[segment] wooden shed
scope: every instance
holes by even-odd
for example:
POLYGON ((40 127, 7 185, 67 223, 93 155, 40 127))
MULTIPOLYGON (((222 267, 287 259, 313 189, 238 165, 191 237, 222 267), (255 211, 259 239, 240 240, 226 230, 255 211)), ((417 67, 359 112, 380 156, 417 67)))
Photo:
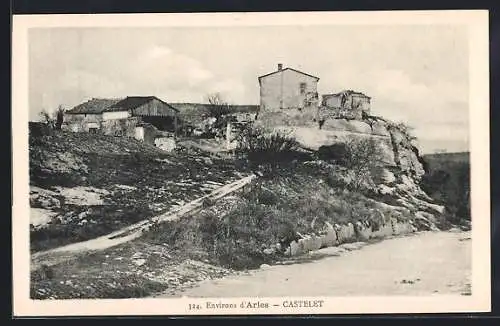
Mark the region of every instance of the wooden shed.
POLYGON ((105 111, 109 113, 114 112, 129 112, 130 115, 134 117, 140 117, 143 122, 151 124, 161 130, 175 132, 177 131, 178 117, 179 110, 158 98, 154 96, 130 96, 108 107, 105 111))

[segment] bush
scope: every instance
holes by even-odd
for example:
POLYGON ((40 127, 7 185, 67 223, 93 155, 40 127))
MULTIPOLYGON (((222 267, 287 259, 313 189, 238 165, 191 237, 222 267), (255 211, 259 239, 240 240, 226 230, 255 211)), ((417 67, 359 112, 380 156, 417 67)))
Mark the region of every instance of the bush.
POLYGON ((321 146, 318 150, 318 159, 333 161, 340 164, 346 164, 346 158, 348 154, 348 146, 344 143, 338 143, 328 146, 321 146))
POLYGON ((347 149, 346 155, 343 161, 343 165, 349 169, 349 176, 351 180, 350 185, 351 190, 358 190, 363 191, 372 189, 374 186, 372 175, 381 167, 383 162, 382 153, 376 141, 372 138, 363 138, 359 139, 352 139, 346 143, 347 149))
POLYGON ((267 134, 263 130, 252 127, 250 127, 243 130, 238 139, 238 146, 236 152, 240 155, 244 155, 252 168, 262 168, 267 172, 274 172, 280 168, 288 165, 294 160, 299 158, 298 150, 299 146, 298 142, 293 138, 278 132, 267 134))

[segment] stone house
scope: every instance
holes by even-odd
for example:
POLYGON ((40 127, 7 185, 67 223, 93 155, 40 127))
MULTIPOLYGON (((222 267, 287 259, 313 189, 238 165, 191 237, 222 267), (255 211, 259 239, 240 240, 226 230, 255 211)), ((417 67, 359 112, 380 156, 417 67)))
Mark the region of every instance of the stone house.
POLYGON ((320 78, 289 67, 283 68, 283 64, 278 64, 277 70, 273 72, 258 77, 260 89, 260 112, 274 112, 282 110, 315 111, 318 105, 318 98, 317 85, 320 78))
POLYGON ((109 115, 103 113, 106 109, 120 101, 120 99, 114 99, 92 98, 91 100, 84 102, 65 112, 64 119, 63 128, 76 132, 85 131, 90 132, 101 128, 101 123, 108 120, 113 117, 113 114, 109 115))
POLYGON ((154 96, 133 96, 120 99, 108 99, 94 98, 76 106, 70 110, 65 112, 64 117, 63 129, 69 130, 75 132, 81 132, 100 133, 108 135, 132 137, 151 144, 155 144, 155 139, 159 137, 169 137, 173 138, 177 134, 178 122, 178 110, 165 102, 154 96))
POLYGON ((370 114, 371 98, 363 93, 350 90, 345 90, 341 92, 333 94, 326 94, 322 95, 322 100, 319 109, 319 120, 323 120, 326 118, 340 118, 361 120, 363 116, 363 113, 370 114))
POLYGON ((119 126, 133 125, 139 122, 149 123, 160 130, 175 132, 178 121, 178 110, 165 102, 154 96, 134 96, 121 99, 108 99, 94 98, 76 106, 70 110, 66 111, 64 117, 64 128, 75 132, 83 131, 92 132, 100 132, 117 135, 126 134, 126 130, 120 130, 119 126))

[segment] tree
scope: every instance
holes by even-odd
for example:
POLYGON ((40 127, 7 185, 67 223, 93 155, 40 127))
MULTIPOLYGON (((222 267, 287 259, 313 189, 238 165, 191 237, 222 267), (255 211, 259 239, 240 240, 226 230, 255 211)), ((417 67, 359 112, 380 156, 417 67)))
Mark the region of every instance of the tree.
POLYGON ((54 112, 50 113, 44 109, 39 114, 41 122, 43 122, 49 126, 49 128, 59 130, 61 129, 64 119, 64 114, 66 110, 64 109, 62 105, 59 105, 57 109, 54 112))
POLYGON ((218 121, 224 116, 230 113, 229 105, 222 97, 220 93, 214 93, 208 95, 207 98, 209 104, 209 115, 214 118, 218 121))
POLYGON ((55 123, 55 121, 52 115, 44 109, 39 114, 41 122, 42 122, 49 126, 49 128, 54 129, 55 123))
POLYGON ((60 130, 64 121, 64 116, 65 110, 60 104, 58 108, 56 111, 56 117, 55 128, 56 130, 60 130))
POLYGON ((383 166, 383 159, 382 152, 376 141, 370 137, 368 138, 363 138, 359 139, 355 138, 346 142, 347 149, 343 163, 351 172, 354 178, 353 183, 354 188, 358 189, 362 188, 365 183, 373 183, 372 173, 377 173, 379 168, 383 166))
POLYGON ((412 127, 408 125, 403 122, 394 123, 390 122, 392 123, 388 123, 387 128, 390 132, 392 130, 396 130, 398 131, 404 136, 407 143, 411 143, 413 141, 417 139, 417 137, 413 135, 413 127, 412 127))

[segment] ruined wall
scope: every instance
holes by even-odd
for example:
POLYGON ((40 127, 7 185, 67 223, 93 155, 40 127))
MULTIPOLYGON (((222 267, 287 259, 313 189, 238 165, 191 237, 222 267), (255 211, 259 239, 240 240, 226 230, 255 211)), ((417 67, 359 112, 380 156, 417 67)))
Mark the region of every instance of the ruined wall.
POLYGON ((101 132, 106 135, 131 137, 134 137, 135 133, 135 128, 137 124, 141 121, 140 118, 132 117, 127 119, 109 120, 101 122, 101 132))
POLYGON ((360 94, 346 93, 344 94, 331 94, 323 95, 321 105, 318 109, 318 120, 339 119, 362 120, 364 111, 368 115, 370 112, 370 98, 360 94), (345 102, 341 102, 344 95, 345 102))
POLYGON ((74 132, 88 132, 90 128, 100 128, 100 124, 103 120, 102 115, 100 114, 64 114, 64 119, 62 129, 67 130, 74 132))

